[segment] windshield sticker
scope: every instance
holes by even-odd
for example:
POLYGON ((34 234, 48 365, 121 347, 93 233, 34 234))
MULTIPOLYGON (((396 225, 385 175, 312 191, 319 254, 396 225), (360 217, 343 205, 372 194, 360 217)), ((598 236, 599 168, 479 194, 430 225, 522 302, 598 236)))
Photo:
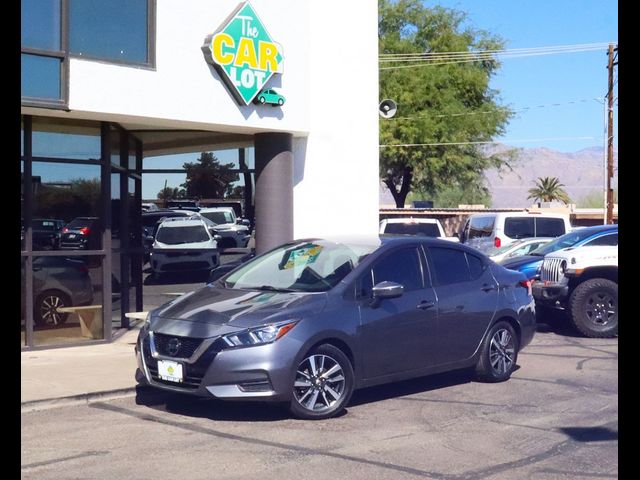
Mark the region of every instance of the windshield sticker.
POLYGON ((312 244, 308 244, 300 248, 290 251, 282 268, 283 269, 289 269, 314 263, 317 259, 323 248, 322 246, 312 244))

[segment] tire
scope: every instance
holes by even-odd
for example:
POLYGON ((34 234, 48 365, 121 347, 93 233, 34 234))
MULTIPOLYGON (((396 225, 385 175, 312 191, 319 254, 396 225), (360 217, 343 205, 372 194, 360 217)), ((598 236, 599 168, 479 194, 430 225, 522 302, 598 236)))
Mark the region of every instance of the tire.
POLYGON ((55 326, 64 324, 68 317, 69 313, 61 313, 56 310, 61 307, 72 306, 71 301, 67 295, 57 290, 48 290, 40 294, 37 298, 34 307, 34 323, 39 326, 50 325, 55 326))
POLYGON ((353 370, 350 360, 341 350, 330 344, 323 344, 306 354, 296 369, 295 377, 292 385, 293 395, 289 408, 291 413, 298 418, 308 420, 319 420, 329 418, 341 412, 349 401, 354 390, 354 377, 353 370))
POLYGON ((571 322, 578 331, 587 337, 594 338, 604 338, 615 337, 618 333, 618 284, 610 280, 601 278, 595 278, 584 281, 575 288, 570 297, 570 314, 571 322))
POLYGON ((259 103, 261 104, 265 104, 265 97, 259 97, 259 103))
POLYGON ((278 102, 277 102, 279 106, 282 106, 284 104, 284 100, 282 99, 278 99, 278 102))
POLYGON ((494 383, 505 381, 509 379, 516 366, 518 351, 519 341, 514 329, 511 324, 505 321, 499 321, 490 328, 482 342, 480 357, 476 365, 475 372, 477 380, 485 382, 494 383))

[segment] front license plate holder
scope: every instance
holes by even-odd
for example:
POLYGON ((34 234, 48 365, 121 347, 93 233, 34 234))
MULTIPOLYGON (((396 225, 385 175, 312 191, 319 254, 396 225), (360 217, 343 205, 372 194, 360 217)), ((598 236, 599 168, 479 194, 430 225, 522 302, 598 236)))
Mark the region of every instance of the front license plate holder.
POLYGON ((163 360, 158 360, 158 374, 161 379, 172 382, 179 383, 183 382, 184 377, 183 374, 183 365, 177 362, 173 361, 163 360))

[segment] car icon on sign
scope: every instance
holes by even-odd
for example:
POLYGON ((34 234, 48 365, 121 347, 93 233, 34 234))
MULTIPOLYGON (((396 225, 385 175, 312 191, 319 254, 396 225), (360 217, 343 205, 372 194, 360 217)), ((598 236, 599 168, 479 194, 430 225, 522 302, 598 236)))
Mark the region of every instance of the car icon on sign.
POLYGON ((254 103, 259 104, 270 104, 274 106, 282 106, 285 102, 285 98, 273 89, 268 89, 259 93, 255 98, 254 103))

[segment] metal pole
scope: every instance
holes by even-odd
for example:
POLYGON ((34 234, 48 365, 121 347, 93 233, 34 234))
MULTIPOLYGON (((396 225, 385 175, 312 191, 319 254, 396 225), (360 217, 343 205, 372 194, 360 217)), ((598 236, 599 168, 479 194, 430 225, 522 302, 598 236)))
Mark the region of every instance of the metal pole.
POLYGON ((603 132, 603 143, 604 141, 603 150, 603 224, 607 225, 607 208, 606 210, 607 203, 607 143, 607 122, 608 118, 607 105, 606 99, 603 99, 603 111, 604 115, 603 132))
POLYGON ((614 45, 610 43, 608 53, 608 113, 607 152, 607 173, 606 177, 607 181, 607 200, 606 207, 607 211, 606 215, 607 223, 612 225, 613 221, 613 190, 612 186, 613 168, 613 83, 613 65, 614 45))

